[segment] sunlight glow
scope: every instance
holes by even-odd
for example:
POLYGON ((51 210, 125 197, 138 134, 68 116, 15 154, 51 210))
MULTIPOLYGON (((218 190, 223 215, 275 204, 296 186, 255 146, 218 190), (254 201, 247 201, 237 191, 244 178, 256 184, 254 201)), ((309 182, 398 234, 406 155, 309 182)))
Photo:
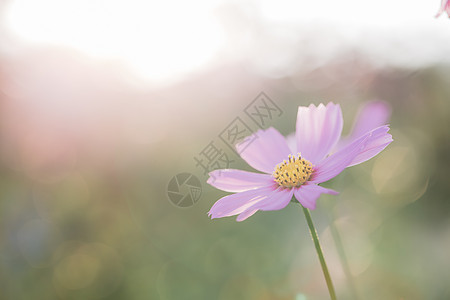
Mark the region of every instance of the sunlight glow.
POLYGON ((77 49, 88 55, 128 67, 143 78, 155 83, 172 83, 193 73, 224 61, 244 61, 258 73, 275 78, 288 76, 300 68, 313 69, 349 48, 362 51, 378 66, 389 64, 397 66, 420 67, 448 60, 450 31, 447 18, 434 18, 439 6, 439 1, 398 1, 380 0, 375 3, 369 0, 325 0, 317 2, 304 0, 264 0, 257 2, 250 0, 231 1, 221 0, 195 0, 191 1, 175 0, 162 1, 120 0, 40 0, 11 0, 6 13, 6 24, 11 32, 25 42, 56 45, 77 49))
POLYGON ((36 1, 30 0, 17 0, 12 2, 7 13, 7 24, 14 33, 26 41, 37 43, 55 44, 74 48, 95 57, 117 60, 132 68, 145 78, 156 81, 173 79, 207 64, 216 54, 222 42, 222 34, 214 16, 215 1, 206 0, 182 1, 173 0, 169 1, 109 0, 85 0, 69 1, 47 0, 36 1))

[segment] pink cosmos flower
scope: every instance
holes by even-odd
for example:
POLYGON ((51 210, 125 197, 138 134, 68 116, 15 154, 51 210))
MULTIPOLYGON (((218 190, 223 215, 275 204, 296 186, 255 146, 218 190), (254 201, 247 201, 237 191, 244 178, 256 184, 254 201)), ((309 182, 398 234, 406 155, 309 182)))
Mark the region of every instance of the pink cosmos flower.
POLYGON ((437 18, 438 17, 445 11, 450 18, 450 0, 442 0, 441 2, 441 6, 438 12, 435 17, 437 18))
POLYGON ((322 103, 318 106, 298 107, 296 130, 296 152, 290 149, 284 137, 275 129, 260 130, 250 137, 251 143, 242 142, 236 146, 237 151, 244 160, 255 169, 264 173, 256 173, 233 169, 216 170, 211 172, 208 181, 210 185, 222 190, 236 193, 221 198, 213 205, 208 214, 213 218, 217 218, 238 215, 237 221, 243 221, 258 211, 280 210, 288 205, 293 196, 306 208, 315 209, 317 200, 322 193, 337 195, 335 191, 318 185, 336 176, 346 168, 363 162, 375 156, 392 142, 392 136, 388 133, 389 129, 388 125, 381 126, 371 130, 352 140, 332 154, 340 138, 343 125, 343 120, 340 106, 329 102, 325 107, 322 103))

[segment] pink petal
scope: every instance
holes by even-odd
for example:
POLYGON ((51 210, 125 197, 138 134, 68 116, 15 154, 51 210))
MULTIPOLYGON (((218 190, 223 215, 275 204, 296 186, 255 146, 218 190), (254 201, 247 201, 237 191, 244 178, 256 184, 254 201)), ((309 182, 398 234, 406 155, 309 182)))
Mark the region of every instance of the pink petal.
POLYGON ((210 177, 207 181, 207 183, 215 187, 224 191, 231 192, 240 192, 261 187, 268 186, 274 183, 272 175, 249 172, 241 170, 231 169, 223 169, 221 170, 216 170, 209 173, 210 177))
POLYGON ((346 147, 326 158, 318 164, 316 165, 310 182, 319 183, 327 181, 336 176, 347 167, 364 161, 376 155, 388 145, 392 140, 392 136, 388 134, 389 128, 388 126, 382 126, 364 135, 357 139, 346 147))
POLYGON ((311 104, 309 107, 299 107, 296 126, 297 150, 306 159, 315 164, 319 162, 328 154, 329 154, 339 139, 342 131, 343 123, 342 113, 340 106, 333 103, 328 103, 325 107, 322 103, 317 107, 311 104))
POLYGON ((288 147, 284 138, 277 130, 271 127, 266 130, 260 130, 248 138, 251 142, 243 142, 237 145, 236 146, 237 151, 244 160, 251 166, 257 170, 267 173, 272 173, 276 165, 288 158, 288 155, 291 154, 289 147, 288 147))
POLYGON ((442 0, 441 2, 441 6, 438 12, 435 17, 439 17, 444 11, 447 12, 447 13, 450 18, 450 0, 442 0))
POLYGON ((259 210, 265 211, 278 210, 285 208, 291 200, 293 195, 293 189, 278 188, 273 191, 263 199, 257 202, 251 206, 237 217, 237 221, 242 221, 246 219, 255 213, 259 210))
POLYGON ((353 127, 350 134, 346 137, 340 140, 335 148, 335 152, 336 152, 345 147, 352 142, 366 133, 370 131, 388 123, 391 113, 391 109, 390 105, 386 102, 382 101, 372 101, 366 103, 362 106, 357 114, 353 127))
POLYGON ((239 214, 245 211, 256 203, 262 200, 267 197, 270 193, 276 189, 276 187, 271 186, 269 187, 264 187, 228 195, 218 200, 212 207, 208 213, 212 218, 219 218, 239 214))
POLYGON ((294 189, 294 194, 296 198, 302 205, 303 206, 310 209, 315 209, 316 207, 316 201, 320 196, 320 195, 324 193, 329 194, 336 195, 339 193, 338 192, 331 189, 329 189, 313 184, 307 184, 294 189))
POLYGON ((387 147, 393 140, 391 135, 386 133, 389 129, 388 126, 385 132, 381 131, 375 132, 371 139, 368 140, 365 146, 355 158, 351 162, 348 166, 349 167, 357 165, 370 159, 375 156, 387 147))
POLYGON ((366 103, 359 111, 355 120, 352 131, 350 135, 353 139, 357 138, 372 130, 388 123, 391 113, 391 109, 390 105, 386 102, 382 101, 372 101, 366 103))
POLYGON ((236 221, 240 222, 245 220, 254 214, 259 210, 257 209, 250 209, 246 210, 246 211, 242 213, 237 216, 236 221))
POLYGON ((293 194, 293 189, 278 188, 278 189, 273 192, 266 198, 254 205, 253 208, 256 208, 260 210, 267 211, 276 210, 280 210, 287 206, 290 202, 292 198, 293 194))

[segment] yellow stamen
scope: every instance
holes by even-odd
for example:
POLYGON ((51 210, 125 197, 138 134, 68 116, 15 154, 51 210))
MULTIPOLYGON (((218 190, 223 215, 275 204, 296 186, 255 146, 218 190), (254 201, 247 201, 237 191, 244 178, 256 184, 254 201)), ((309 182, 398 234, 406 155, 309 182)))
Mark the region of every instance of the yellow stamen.
POLYGON ((274 180, 279 184, 279 186, 287 188, 298 187, 308 181, 312 173, 312 165, 309 161, 302 158, 300 154, 298 154, 298 157, 289 154, 288 161, 285 160, 281 163, 277 165, 273 173, 274 180))

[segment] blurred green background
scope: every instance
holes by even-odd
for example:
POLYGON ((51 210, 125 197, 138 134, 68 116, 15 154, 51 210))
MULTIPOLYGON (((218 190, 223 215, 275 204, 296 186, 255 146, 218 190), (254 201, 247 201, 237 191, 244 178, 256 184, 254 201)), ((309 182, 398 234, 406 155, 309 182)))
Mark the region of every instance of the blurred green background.
MULTIPOLYGON (((206 184, 207 177, 193 159, 213 140, 232 160, 231 168, 252 170, 220 140, 219 134, 238 116, 254 131, 258 128, 243 111, 260 92, 265 92, 284 112, 263 126, 273 126, 286 135, 294 132, 297 106, 332 102, 341 104, 344 115, 344 135, 349 132, 359 105, 380 98, 392 106, 391 131, 395 142, 374 159, 346 170, 325 185, 340 192, 339 196, 323 195, 312 213, 339 299, 450 299, 450 70, 449 62, 439 58, 416 65, 421 52, 436 57, 430 48, 448 47, 437 38, 434 44, 401 48, 408 63, 390 63, 349 45, 325 59, 318 54, 319 64, 295 66, 304 45, 321 50, 328 48, 321 44, 310 46, 322 38, 313 34, 291 49, 299 55, 290 57, 288 65, 277 65, 277 71, 258 68, 248 57, 211 65, 170 83, 158 85, 137 79, 120 63, 91 57, 65 46, 29 43, 15 37, 5 26, 0 32, 9 45, 0 48, 0 299, 221 299, 293 299, 297 300, 328 299, 325 281, 300 207, 292 203, 281 211, 261 212, 239 224, 234 217, 210 220, 206 214, 214 202, 226 194, 206 184), (193 173, 203 185, 200 199, 191 207, 177 207, 168 200, 167 186, 172 177, 181 172, 193 173), (342 246, 348 263, 343 264, 337 244, 342 246)), ((267 59, 272 62, 282 50, 276 48, 267 59)), ((237 13, 238 3, 221 11, 237 13)), ((389 57, 394 54, 380 46, 379 51, 389 57)))

